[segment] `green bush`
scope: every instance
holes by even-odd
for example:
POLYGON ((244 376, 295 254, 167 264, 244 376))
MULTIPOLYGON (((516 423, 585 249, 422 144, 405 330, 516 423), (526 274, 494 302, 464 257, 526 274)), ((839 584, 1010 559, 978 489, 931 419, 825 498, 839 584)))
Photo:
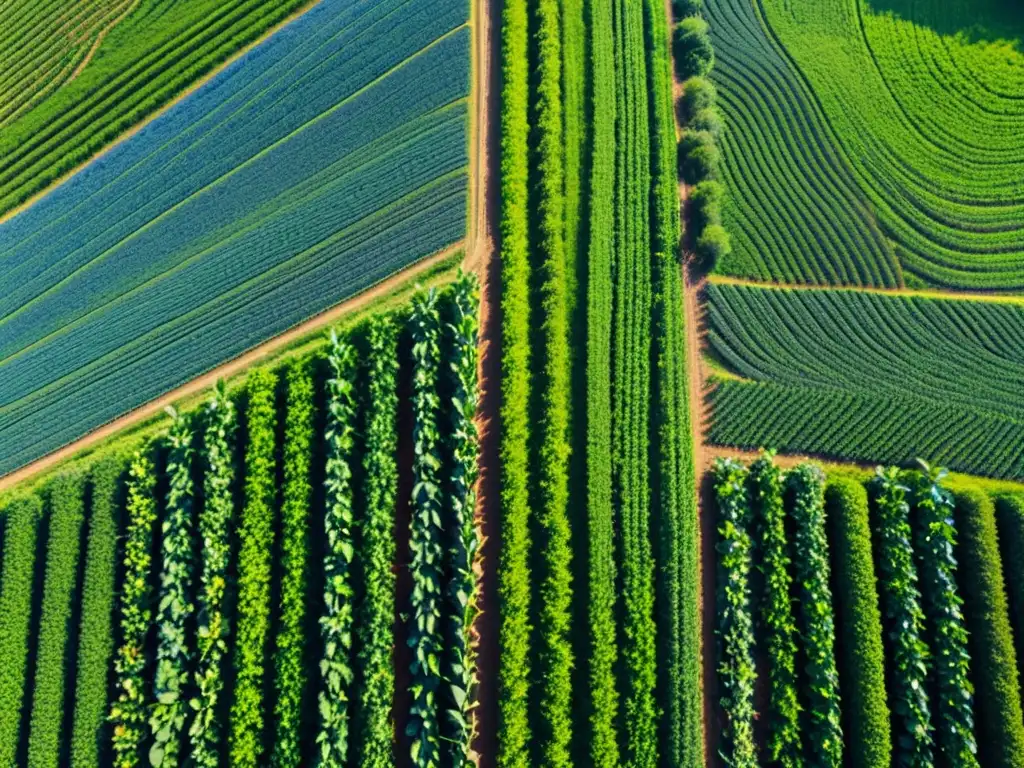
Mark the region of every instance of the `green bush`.
POLYGON ((794 616, 791 593, 793 583, 791 546, 787 535, 781 471, 774 465, 772 455, 767 453, 750 466, 748 480, 753 515, 758 521, 753 527, 760 533, 755 546, 760 551, 764 586, 760 612, 763 626, 763 641, 767 651, 769 678, 769 733, 767 741, 767 753, 773 763, 788 768, 801 765, 800 708, 798 697, 796 664, 797 648, 797 628, 794 616))
POLYGON ((530 153, 528 96, 529 88, 528 3, 524 0, 509 0, 503 3, 501 58, 503 68, 501 110, 501 267, 502 271, 501 418, 500 455, 501 477, 502 542, 498 567, 499 596, 502 607, 500 637, 499 701, 500 716, 498 765, 505 768, 527 764, 531 757, 532 735, 529 712, 532 665, 530 600, 531 596, 530 473, 528 448, 531 443, 531 335, 528 158, 530 153))
POLYGON ((750 580, 753 542, 749 530, 752 521, 746 468, 733 460, 717 459, 712 470, 717 509, 717 569, 718 663, 717 668, 722 694, 720 701, 726 720, 722 734, 724 747, 721 756, 731 768, 755 768, 758 764, 754 735, 754 691, 756 676, 754 660, 754 638, 750 580))
POLYGON ((679 154, 680 172, 684 181, 690 185, 695 185, 703 181, 718 178, 720 172, 721 156, 713 135, 708 131, 686 130, 679 142, 679 154))
POLYGON ((204 467, 204 504, 198 520, 199 539, 202 543, 202 568, 196 644, 197 665, 193 676, 195 694, 190 703, 194 716, 189 732, 191 743, 191 765, 214 768, 219 765, 221 728, 217 719, 218 703, 223 684, 221 665, 227 650, 226 639, 228 632, 223 611, 231 548, 232 520, 234 509, 233 489, 235 476, 235 466, 232 446, 236 427, 236 410, 223 382, 218 382, 214 394, 206 407, 203 453, 204 467))
POLYGON ((717 90, 712 81, 705 77, 691 77, 682 84, 682 93, 679 101, 684 122, 688 126, 701 111, 715 107, 717 102, 717 90))
POLYGON ((0 648, 0 724, 0 765, 13 766, 18 745, 21 717, 25 700, 25 691, 29 646, 29 636, 37 536, 42 512, 42 503, 37 496, 26 496, 10 503, 4 511, 3 561, 0 582, 0 648))
POLYGON ((794 494, 792 516, 795 522, 794 549, 794 576, 798 586, 800 627, 806 678, 806 706, 808 746, 807 762, 816 765, 841 766, 843 758, 843 735, 841 730, 839 681, 835 658, 834 610, 831 589, 828 544, 825 528, 824 489, 824 474, 818 466, 802 464, 788 474, 787 481, 794 494))
POLYGON ((365 495, 365 515, 361 523, 360 564, 363 599, 356 626, 358 696, 354 720, 355 755, 364 768, 389 768, 394 765, 394 727, 391 713, 396 681, 391 651, 394 645, 395 579, 393 569, 396 553, 394 526, 398 479, 397 456, 398 362, 397 328, 391 316, 381 315, 372 320, 369 330, 368 388, 363 406, 367 410, 366 445, 362 466, 365 495))
POLYGON ((703 0, 673 0, 672 5, 674 15, 678 18, 682 18, 695 15, 702 11, 704 4, 703 0))
POLYGON ((964 598, 964 610, 969 636, 973 678, 976 686, 976 720, 981 763, 996 768, 1016 768, 1024 765, 1024 716, 1017 674, 1017 664, 1010 623, 992 499, 980 491, 970 490, 956 495, 956 519, 960 536, 958 552, 962 575, 961 582, 964 598))
POLYGON ((731 242, 727 231, 720 225, 713 224, 705 228, 696 241, 695 250, 698 261, 706 270, 711 271, 719 260, 731 253, 731 242))
POLYGON ((275 403, 276 377, 265 369, 256 369, 248 377, 246 421, 248 441, 245 458, 244 504, 239 527, 240 548, 238 558, 237 630, 233 660, 235 684, 231 713, 230 763, 241 768, 254 768, 262 762, 264 720, 263 696, 270 613, 271 561, 274 539, 274 504, 276 492, 275 451, 276 416, 275 403))
POLYGON ((152 619, 153 590, 149 581, 152 564, 153 530, 157 518, 155 497, 156 475, 152 461, 143 453, 136 453, 130 463, 127 485, 127 521, 123 560, 124 574, 119 600, 118 617, 121 642, 114 662, 116 701, 112 704, 110 717, 113 733, 114 768, 133 768, 139 764, 141 746, 146 735, 146 725, 149 702, 144 674, 146 665, 145 645, 152 619))
POLYGON ((49 489, 49 510, 50 522, 47 541, 46 567, 39 634, 37 638, 36 661, 28 752, 28 767, 33 768, 55 767, 59 764, 61 733, 65 705, 64 696, 65 662, 80 551, 80 533, 84 516, 83 477, 72 474, 58 476, 49 489))
POLYGON ((473 626, 479 612, 477 575, 480 535, 475 518, 479 444, 476 423, 477 400, 478 292, 475 276, 462 274, 454 287, 445 337, 445 354, 450 382, 450 398, 446 406, 451 422, 448 432, 450 457, 445 508, 445 525, 448 529, 445 569, 448 581, 446 592, 444 650, 442 672, 447 685, 441 702, 446 711, 440 735, 446 746, 445 765, 469 767, 475 765, 471 752, 476 689, 476 661, 473 643, 473 626))
POLYGON ((1020 557, 1024 550, 1024 495, 1005 495, 996 500, 996 509, 998 530, 1010 616, 1019 671, 1024 667, 1024 558, 1020 557))
POLYGON ((166 472, 169 484, 162 523, 160 593, 156 619, 158 634, 157 664, 154 685, 155 704, 150 713, 149 724, 154 738, 149 751, 150 765, 175 767, 179 762, 180 740, 190 708, 185 696, 195 655, 190 643, 189 627, 195 612, 193 589, 195 562, 194 484, 192 474, 192 463, 195 452, 191 419, 168 409, 173 420, 167 437, 168 453, 166 472))
POLYGON ((276 698, 275 705, 276 722, 272 761, 275 768, 300 768, 303 755, 302 742, 306 691, 309 681, 306 665, 306 629, 308 576, 310 551, 311 480, 310 476, 314 434, 313 412, 314 388, 309 362, 298 358, 287 367, 287 396, 282 464, 283 478, 281 513, 281 552, 280 617, 275 639, 274 661, 276 698))
POLYGON ((695 231, 702 234, 708 227, 721 225, 721 209, 725 194, 724 187, 719 181, 701 181, 689 190, 690 220, 695 231))
POLYGON ((697 112, 688 124, 688 130, 699 132, 705 132, 711 135, 716 143, 720 141, 724 128, 724 123, 722 115, 717 107, 711 106, 697 112))
POLYGON ((114 456, 100 460, 91 468, 91 504, 81 608, 81 620, 77 655, 73 729, 71 745, 71 763, 74 768, 97 767, 107 761, 105 748, 109 745, 110 733, 105 721, 107 712, 108 672, 114 648, 113 619, 118 532, 118 487, 124 464, 120 457, 114 456))
POLYGON ((912 531, 909 520, 908 487, 904 484, 898 468, 883 469, 879 466, 872 486, 875 508, 873 524, 876 543, 881 598, 890 645, 889 656, 891 708, 896 715, 893 736, 895 762, 899 765, 931 765, 933 758, 933 744, 931 718, 927 687, 930 665, 930 651, 923 637, 924 619, 911 539, 912 531))
POLYGON ((684 80, 693 77, 706 77, 714 65, 714 54, 707 22, 699 16, 687 16, 676 24, 674 32, 674 45, 676 69, 679 77, 684 80))
POLYGON ((411 682, 412 701, 407 731, 411 739, 412 762, 418 768, 434 768, 440 764, 440 737, 437 706, 440 683, 442 648, 443 553, 444 531, 442 521, 443 504, 440 474, 440 433, 438 423, 440 404, 438 389, 441 358, 441 328, 436 292, 417 294, 413 304, 412 327, 414 371, 413 376, 413 439, 414 447, 412 512, 410 537, 411 569, 413 581, 411 600, 412 611, 409 644, 413 651, 411 682))
POLYGON ((967 633, 962 612, 963 603, 957 586, 958 566, 954 552, 957 536, 954 520, 954 504, 952 494, 940 485, 947 472, 943 469, 932 469, 922 462, 923 471, 916 473, 914 490, 915 536, 914 541, 929 633, 933 653, 937 695, 934 710, 937 723, 937 743, 953 768, 974 768, 978 767, 972 703, 973 687, 968 677, 970 662, 967 633))
POLYGON ((836 588, 835 602, 839 636, 838 666, 843 706, 843 728, 850 765, 854 768, 890 768, 892 753, 889 710, 886 700, 883 636, 876 577, 873 559, 867 492, 862 484, 848 477, 828 481, 825 496, 836 588))

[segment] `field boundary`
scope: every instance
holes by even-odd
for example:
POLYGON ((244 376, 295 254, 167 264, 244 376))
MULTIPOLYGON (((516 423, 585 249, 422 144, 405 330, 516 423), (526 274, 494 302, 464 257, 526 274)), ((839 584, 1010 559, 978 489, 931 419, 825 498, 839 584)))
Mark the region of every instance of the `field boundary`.
POLYGON ((404 284, 426 273, 465 248, 466 241, 462 240, 398 272, 327 310, 262 343, 152 400, 103 425, 83 436, 28 464, 0 477, 0 492, 6 491, 15 485, 64 461, 145 420, 158 414, 167 406, 212 387, 218 379, 227 378, 267 359, 296 341, 387 295, 404 284))

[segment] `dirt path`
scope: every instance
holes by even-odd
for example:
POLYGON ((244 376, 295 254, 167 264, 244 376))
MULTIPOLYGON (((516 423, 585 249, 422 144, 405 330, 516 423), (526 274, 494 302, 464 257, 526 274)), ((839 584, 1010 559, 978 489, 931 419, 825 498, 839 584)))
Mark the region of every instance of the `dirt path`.
POLYGON ((51 453, 0 478, 0 492, 33 475, 53 466, 98 443, 110 436, 160 412, 166 407, 186 397, 210 388, 220 379, 229 377, 257 363, 297 340, 386 295, 399 285, 418 275, 422 274, 465 247, 464 241, 443 250, 390 277, 361 293, 269 340, 152 401, 141 406, 51 453))
POLYGON ((321 0, 312 0, 298 9, 258 38, 237 51, 236 53, 195 82, 170 101, 121 134, 114 140, 81 163, 60 176, 22 203, 0 215, 0 225, 27 209, 79 172, 136 134, 149 124, 167 112, 218 75, 241 57, 317 5, 321 0))
POLYGON ((472 22, 474 30, 474 119, 472 142, 475 151, 471 169, 471 212, 466 265, 478 274, 481 285, 479 359, 480 398, 477 421, 480 438, 480 474, 477 486, 476 520, 483 537, 478 575, 480 585, 479 606, 481 612, 476 622, 478 682, 474 748, 481 768, 495 766, 498 749, 498 687, 500 618, 498 602, 497 566, 500 543, 500 469, 499 465, 500 349, 500 261, 497 255, 499 227, 499 176, 500 68, 495 52, 500 48, 500 18, 501 0, 474 0, 472 22))
POLYGON ((83 59, 76 67, 71 75, 63 85, 67 85, 76 79, 89 63, 110 31, 112 30, 133 12, 138 6, 141 0, 134 0, 121 14, 110 22, 105 28, 101 30, 96 39, 83 59))

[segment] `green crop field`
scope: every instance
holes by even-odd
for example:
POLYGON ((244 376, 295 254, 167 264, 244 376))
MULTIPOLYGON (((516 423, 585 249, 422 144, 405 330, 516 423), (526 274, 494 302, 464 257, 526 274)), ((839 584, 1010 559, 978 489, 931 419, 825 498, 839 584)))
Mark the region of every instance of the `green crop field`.
POLYGON ((13 0, 0 6, 0 767, 547 768, 1024 768, 1024 217, 1024 4, 1011 0, 13 0))

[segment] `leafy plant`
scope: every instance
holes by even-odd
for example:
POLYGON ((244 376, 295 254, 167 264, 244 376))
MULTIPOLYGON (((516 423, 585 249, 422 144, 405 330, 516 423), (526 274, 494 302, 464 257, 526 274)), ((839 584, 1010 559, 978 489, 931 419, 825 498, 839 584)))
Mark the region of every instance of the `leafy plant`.
POLYGON ((320 664, 321 686, 319 701, 320 723, 317 738, 321 765, 341 765, 346 762, 349 748, 349 704, 352 694, 353 670, 350 662, 353 613, 352 563, 354 554, 353 529, 352 467, 357 403, 354 390, 356 355, 354 347, 332 330, 328 360, 331 370, 328 386, 327 464, 325 478, 326 503, 324 572, 325 580, 324 609, 319 621, 324 652, 320 664))
POLYGON ((395 674, 392 652, 394 643, 395 579, 393 569, 396 553, 394 529, 398 488, 397 447, 398 376, 399 364, 396 323, 390 315, 379 315, 369 326, 368 385, 363 406, 367 410, 366 443, 362 466, 365 494, 365 514, 361 527, 360 562, 363 597, 355 629, 358 661, 357 686, 360 693, 356 703, 354 736, 359 762, 366 768, 391 768, 395 763, 392 709, 395 687, 395 674))
POLYGON ((753 652, 755 643, 751 605, 750 575, 752 568, 751 512, 746 468, 732 459, 717 459, 712 470, 717 510, 717 533, 716 552, 718 556, 717 603, 718 627, 718 674, 722 692, 720 703, 726 718, 721 756, 726 763, 734 768, 756 768, 758 762, 754 736, 754 689, 756 674, 753 652))
POLYGON ((935 712, 938 745, 953 768, 978 766, 977 749, 974 732, 973 687, 969 678, 970 656, 968 650, 968 639, 957 582, 958 564, 955 555, 957 534, 955 525, 953 495, 941 485, 947 473, 945 469, 931 467, 921 461, 921 471, 917 473, 913 496, 916 519, 914 539, 925 610, 929 624, 933 669, 937 680, 935 712))
POLYGON ((874 479, 875 507, 874 530, 878 555, 878 566, 889 644, 890 693, 893 710, 896 714, 894 738, 894 760, 897 765, 917 768, 933 763, 933 744, 931 714, 927 692, 927 681, 931 664, 931 655, 923 635, 924 619, 913 552, 907 495, 910 489, 906 486, 897 468, 879 468, 874 479))
POLYGON ((435 290, 419 294, 414 298, 411 324, 413 343, 413 443, 414 447, 412 507, 410 549, 413 587, 410 599, 412 611, 409 644, 413 652, 410 689, 413 697, 406 734, 411 738, 411 756, 414 765, 420 768, 433 768, 440 765, 440 732, 438 718, 438 692, 441 679, 443 575, 443 503, 441 485, 440 433, 438 425, 440 406, 438 387, 441 358, 441 326, 435 290))
POLYGON ((143 452, 136 452, 129 466, 127 485, 127 521, 123 560, 124 574, 118 609, 121 643, 114 662, 116 700, 112 705, 109 718, 112 724, 112 742, 115 768, 133 768, 139 764, 140 750, 145 736, 149 699, 144 675, 146 666, 145 646, 153 615, 153 590, 149 581, 152 564, 153 529, 157 519, 155 497, 156 475, 152 460, 143 452))
POLYGON ((167 465, 168 487, 161 530, 162 567, 160 577, 160 593, 156 619, 158 630, 158 644, 154 685, 154 704, 148 721, 154 738, 149 753, 150 765, 174 767, 179 763, 180 740, 190 709, 185 695, 195 657, 188 631, 195 612, 195 605, 192 592, 195 567, 194 494, 192 467, 195 452, 191 419, 168 408, 172 421, 167 436, 168 450, 167 465))
POLYGON ((443 672, 447 690, 443 699, 446 714, 440 736, 447 746, 445 764, 455 766, 474 766, 477 760, 472 748, 476 687, 476 664, 474 623, 479 612, 478 559, 480 536, 475 517, 479 443, 476 422, 477 401, 478 286, 472 273, 461 275, 454 286, 444 340, 451 396, 446 408, 452 424, 447 432, 451 459, 448 474, 445 524, 448 530, 445 558, 446 593, 443 672))
POLYGON ((312 488, 310 476, 313 447, 313 382, 307 361, 299 359, 291 363, 287 370, 287 409, 282 463, 284 482, 281 507, 282 567, 280 594, 281 610, 274 654, 277 696, 275 706, 276 724, 272 763, 277 768, 300 768, 303 751, 301 742, 305 692, 309 677, 306 667, 306 631, 305 627, 310 546, 309 526, 312 488))
POLYGON ((230 763, 239 768, 255 768, 262 760, 264 720, 264 703, 263 698, 271 596, 271 558, 274 540, 274 504, 276 492, 276 442, 275 375, 264 369, 255 369, 249 376, 247 384, 248 403, 246 413, 248 443, 245 456, 245 472, 244 503, 238 533, 241 543, 238 556, 237 632, 233 660, 235 672, 234 698, 231 709, 230 763))
POLYGON ((236 425, 235 405, 228 395, 224 381, 219 381, 206 407, 203 452, 205 468, 204 481, 204 505, 199 517, 199 536, 202 543, 202 569, 197 631, 197 665, 194 673, 195 693, 189 703, 195 714, 189 732, 191 743, 191 764, 205 768, 217 768, 220 762, 219 746, 221 731, 217 718, 217 707, 223 684, 221 673, 222 660, 227 651, 226 638, 228 634, 223 609, 231 547, 232 521, 234 506, 233 492, 235 469, 232 446, 236 425))
POLYGON ((788 475, 787 481, 794 492, 793 518, 796 525, 794 540, 794 574, 798 586, 801 639, 807 679, 805 685, 808 747, 804 757, 809 765, 840 767, 843 757, 843 735, 841 730, 839 684, 834 652, 835 638, 832 593, 829 585, 830 569, 824 510, 824 473, 815 465, 801 464, 788 475))

